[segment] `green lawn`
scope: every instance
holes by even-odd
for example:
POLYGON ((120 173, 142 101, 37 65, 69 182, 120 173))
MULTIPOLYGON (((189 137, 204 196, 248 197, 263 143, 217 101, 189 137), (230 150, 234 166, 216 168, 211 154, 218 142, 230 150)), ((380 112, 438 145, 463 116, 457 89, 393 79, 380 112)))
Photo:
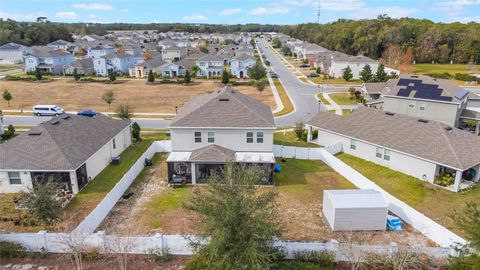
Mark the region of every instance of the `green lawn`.
POLYGON ((17 69, 20 67, 16 65, 0 65, 0 72, 2 72, 12 70, 17 69))
POLYGON ((456 209, 461 210, 465 208, 466 203, 471 202, 480 202, 480 186, 464 192, 454 193, 418 179, 373 163, 343 153, 336 156, 337 157, 393 195, 446 227, 461 235, 463 234, 454 223, 452 216, 456 209))
MULTIPOLYGON (((444 73, 446 72, 452 75, 455 75, 455 73, 469 73, 469 65, 465 64, 417 64, 413 65, 413 72, 416 73, 422 74, 429 73, 444 73)), ((476 69, 478 70, 480 69, 480 65, 476 65, 476 69)))
POLYGON ((321 147, 320 145, 306 142, 297 139, 296 134, 292 131, 287 131, 284 136, 284 132, 275 132, 274 135, 274 144, 287 146, 308 147, 312 147, 316 148, 321 147))
POLYGON ((274 83, 274 84, 277 90, 281 100, 284 107, 285 108, 281 111, 274 114, 274 116, 279 116, 287 114, 293 111, 294 107, 289 97, 279 79, 275 78, 273 79, 274 83))
POLYGON ((192 189, 191 187, 184 186, 176 188, 172 189, 169 189, 158 196, 154 197, 152 200, 148 202, 142 214, 150 216, 150 228, 154 229, 158 228, 162 226, 163 215, 168 214, 169 211, 178 211, 182 209, 182 205, 186 200, 190 193, 192 189))
POLYGON ((323 93, 318 93, 317 96, 317 98, 319 98, 321 102, 325 105, 331 105, 330 102, 323 97, 323 93))
POLYGON ((339 105, 355 105, 359 102, 355 99, 351 98, 349 93, 331 93, 329 95, 332 100, 339 105))

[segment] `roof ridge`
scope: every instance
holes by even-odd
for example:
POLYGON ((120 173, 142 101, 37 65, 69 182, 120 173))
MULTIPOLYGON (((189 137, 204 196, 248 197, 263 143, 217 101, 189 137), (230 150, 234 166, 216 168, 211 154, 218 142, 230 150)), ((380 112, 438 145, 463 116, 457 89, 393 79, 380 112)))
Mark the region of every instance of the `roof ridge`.
POLYGON ((441 135, 442 133, 442 137, 446 140, 449 150, 450 149, 452 153, 454 158, 460 166, 463 166, 463 164, 459 158, 455 149, 452 145, 449 137, 447 137, 445 128, 444 128, 440 122, 436 122, 435 120, 435 124, 441 128, 442 130, 441 135))
POLYGON ((51 122, 58 117, 55 117, 51 119, 53 120, 48 121, 44 123, 41 123, 45 126, 43 128, 47 133, 50 138, 55 144, 55 145, 60 151, 65 159, 73 169, 73 167, 74 164, 72 162, 68 157, 62 148, 58 143, 58 142, 55 138, 55 137, 50 134, 50 130, 46 128, 46 125, 51 122))
MULTIPOLYGON (((269 123, 269 121, 260 115, 254 110, 248 106, 243 102, 238 99, 238 98, 232 95, 229 95, 235 98, 239 103, 240 101, 240 105, 241 103, 243 107, 245 107, 256 115, 264 121, 264 122, 269 123)), ((233 88, 229 86, 224 86, 229 88, 226 90, 230 89, 234 89, 233 88)), ((259 101, 261 104, 266 106, 266 105, 259 101)), ((249 96, 248 98, 250 98, 249 96)))

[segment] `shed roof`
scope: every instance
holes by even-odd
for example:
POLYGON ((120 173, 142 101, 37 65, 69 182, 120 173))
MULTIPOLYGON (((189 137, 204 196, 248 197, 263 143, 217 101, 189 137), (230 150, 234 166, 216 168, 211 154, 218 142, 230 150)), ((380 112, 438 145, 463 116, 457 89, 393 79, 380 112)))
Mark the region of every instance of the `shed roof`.
POLYGON ((373 208, 388 208, 388 204, 385 200, 380 192, 373 190, 367 190, 355 189, 353 190, 324 190, 324 196, 328 195, 335 209, 350 209, 373 208))

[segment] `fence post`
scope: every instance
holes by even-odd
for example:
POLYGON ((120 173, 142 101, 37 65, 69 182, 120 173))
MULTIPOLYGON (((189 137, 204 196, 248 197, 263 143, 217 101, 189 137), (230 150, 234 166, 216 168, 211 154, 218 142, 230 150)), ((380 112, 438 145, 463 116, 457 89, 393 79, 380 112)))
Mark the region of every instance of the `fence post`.
POLYGON ((100 245, 103 251, 106 251, 107 250, 106 241, 105 236, 106 238, 106 232, 102 230, 103 231, 98 231, 97 234, 98 239, 99 237, 100 245))
POLYGON ((157 233, 156 233, 154 237, 155 241, 155 246, 158 250, 159 247, 163 253, 164 247, 164 243, 163 234, 157 233))
POLYGON ((335 239, 331 239, 330 241, 326 243, 326 251, 329 252, 333 253, 333 255, 336 259, 337 262, 339 258, 339 242, 335 239))
POLYGON ((40 234, 42 239, 43 244, 39 251, 41 251, 43 247, 44 249, 44 250, 48 251, 47 238, 47 232, 46 230, 42 230, 38 232, 39 236, 40 234))

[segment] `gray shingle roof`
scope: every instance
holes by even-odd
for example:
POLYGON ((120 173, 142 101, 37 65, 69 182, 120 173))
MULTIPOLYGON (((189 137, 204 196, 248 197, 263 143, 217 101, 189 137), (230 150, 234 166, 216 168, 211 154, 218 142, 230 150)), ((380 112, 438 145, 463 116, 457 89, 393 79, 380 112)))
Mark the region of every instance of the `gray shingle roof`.
POLYGON ((385 83, 383 82, 376 82, 372 83, 364 83, 363 85, 367 93, 371 94, 376 93, 383 93, 385 89, 385 83))
POLYGON ((22 47, 24 46, 16 43, 8 43, 6 44, 5 44, 1 46, 0 45, 0 50, 17 50, 22 47))
POLYGON ((112 59, 119 58, 121 59, 133 57, 134 56, 129 54, 123 53, 112 53, 102 56, 101 57, 101 58, 108 59, 112 59))
POLYGON ((200 96, 192 100, 184 105, 176 116, 171 122, 170 127, 232 127, 230 128, 242 127, 275 128, 274 118, 270 108, 261 102, 241 93, 230 86, 226 86, 211 93, 200 96))
POLYGON ((380 110, 361 107, 348 116, 339 116, 326 112, 321 112, 306 123, 310 125, 346 136, 405 153, 454 168, 464 170, 468 169, 480 163, 480 137, 476 136, 471 133, 455 128, 448 130, 446 125, 436 121, 428 121, 428 123, 419 122, 417 118, 409 116, 397 114, 391 116, 380 110))
POLYGON ((215 162, 224 163, 228 161, 232 161, 235 160, 235 151, 227 148, 212 144, 195 150, 191 153, 189 161, 194 162, 215 162))
POLYGON ((8 141, 4 144, 0 144, 0 169, 9 170, 73 170, 82 165, 85 161, 130 124, 128 121, 113 119, 99 113, 94 117, 88 117, 69 114, 65 114, 53 118, 37 127, 8 141), (42 133, 39 135, 29 135, 34 133, 42 133), (68 115, 69 119, 63 119, 68 115), (58 124, 54 124, 57 120, 58 124))
POLYGON ((70 55, 72 54, 65 52, 61 50, 53 50, 50 48, 46 46, 33 46, 32 49, 32 55, 35 57, 58 57, 70 55))
POLYGON ((85 58, 83 59, 79 59, 75 60, 69 64, 71 66, 78 69, 85 70, 89 69, 93 69, 94 66, 92 58, 85 58))
POLYGON ((251 60, 256 61, 255 57, 249 55, 243 54, 242 55, 238 55, 232 58, 232 62, 233 60, 244 61, 251 60))

